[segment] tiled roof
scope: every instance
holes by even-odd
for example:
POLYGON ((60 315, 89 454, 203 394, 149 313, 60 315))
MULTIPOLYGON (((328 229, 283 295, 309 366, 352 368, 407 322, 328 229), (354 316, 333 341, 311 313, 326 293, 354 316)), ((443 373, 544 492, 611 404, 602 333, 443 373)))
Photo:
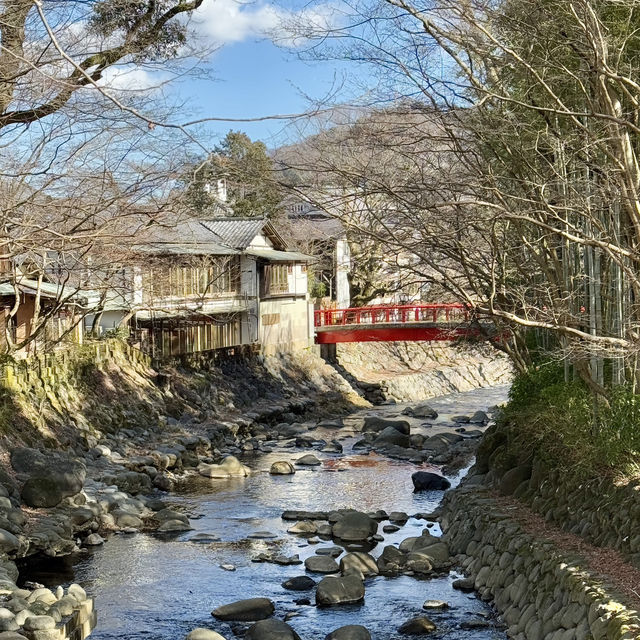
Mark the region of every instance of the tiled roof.
POLYGON ((258 233, 260 233, 266 224, 268 220, 259 218, 217 218, 209 220, 202 221, 202 225, 212 233, 219 242, 235 249, 245 250, 258 233))

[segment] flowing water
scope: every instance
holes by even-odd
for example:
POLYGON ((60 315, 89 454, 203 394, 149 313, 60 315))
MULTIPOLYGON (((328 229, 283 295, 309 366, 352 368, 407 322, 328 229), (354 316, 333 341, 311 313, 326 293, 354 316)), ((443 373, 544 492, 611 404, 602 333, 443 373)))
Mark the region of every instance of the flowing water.
MULTIPOLYGON (((349 624, 361 624, 369 628, 375 640, 401 638, 396 629, 407 618, 426 613, 438 626, 438 632, 432 636, 460 640, 504 639, 506 634, 495 627, 492 610, 474 595, 461 593, 450 586, 456 575, 426 580, 405 576, 394 578, 377 577, 367 579, 364 604, 322 609, 293 602, 314 593, 286 591, 280 584, 287 578, 305 573, 304 566, 284 566, 250 561, 260 551, 278 551, 288 555, 298 553, 303 560, 329 541, 310 546, 304 539, 285 533, 290 524, 280 518, 285 509, 326 510, 350 506, 367 512, 379 509, 412 513, 433 511, 443 495, 439 491, 413 494, 411 476, 417 465, 351 452, 351 446, 356 438, 343 434, 344 455, 316 454, 323 459, 323 466, 312 470, 298 470, 294 476, 271 476, 264 471, 245 479, 223 480, 195 479, 184 493, 167 500, 187 510, 195 530, 175 537, 159 537, 141 534, 112 536, 104 546, 81 556, 30 570, 28 578, 51 584, 76 581, 95 597, 99 623, 91 636, 92 640, 182 640, 191 629, 201 626, 214 629, 232 639, 232 630, 209 615, 213 608, 243 598, 263 596, 273 599, 278 617, 292 611, 298 614, 289 621, 303 639, 322 638, 334 628, 349 624), (440 614, 421 611, 426 599, 446 600, 452 608, 440 614), (219 536, 220 542, 200 544, 188 540, 199 532, 219 536), (274 539, 252 539, 247 537, 259 531, 268 531, 278 536, 274 539), (225 563, 237 567, 231 572, 220 568, 225 563)), ((451 416, 485 409, 506 399, 506 386, 445 396, 428 401, 441 415, 425 433, 452 429, 451 416)), ((397 543, 408 536, 419 535, 427 522, 411 518, 399 532, 388 535, 371 553, 376 557, 385 545, 397 543)), ((255 455, 243 461, 257 471, 267 470, 273 461, 300 457, 300 450, 282 450, 271 454, 255 455)), ((397 415, 403 406, 376 407, 375 411, 383 415, 397 415)), ((314 433, 324 438, 336 435, 321 428, 314 433)), ((412 432, 421 431, 418 422, 412 432)))

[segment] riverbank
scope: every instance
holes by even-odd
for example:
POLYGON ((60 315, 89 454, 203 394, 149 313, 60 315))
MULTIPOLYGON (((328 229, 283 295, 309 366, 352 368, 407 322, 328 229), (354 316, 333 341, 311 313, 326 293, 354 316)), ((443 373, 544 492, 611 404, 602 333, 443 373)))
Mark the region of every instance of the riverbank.
POLYGON ((337 359, 347 378, 354 387, 362 389, 365 397, 376 405, 388 401, 403 403, 419 401, 452 393, 469 391, 473 389, 498 386, 510 383, 513 377, 513 367, 506 355, 487 345, 407 342, 382 343, 337 344, 337 359))
POLYGON ((485 432, 473 466, 459 488, 445 496, 440 514, 445 538, 482 596, 493 603, 508 625, 509 636, 519 640, 630 639, 640 637, 640 509, 637 467, 637 424, 632 393, 623 387, 615 390, 608 406, 601 406, 597 424, 593 419, 593 397, 579 381, 564 382, 563 370, 552 362, 517 378, 510 392, 510 400, 492 426, 485 432))

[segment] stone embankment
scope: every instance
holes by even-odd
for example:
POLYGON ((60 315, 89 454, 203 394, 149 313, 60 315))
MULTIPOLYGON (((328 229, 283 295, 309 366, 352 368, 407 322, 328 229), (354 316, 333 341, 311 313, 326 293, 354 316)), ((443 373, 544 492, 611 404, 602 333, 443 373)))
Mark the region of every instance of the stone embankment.
POLYGON ((640 618, 626 597, 599 575, 586 568, 584 559, 557 547, 554 543, 524 529, 513 516, 513 508, 507 508, 494 498, 485 487, 464 486, 445 495, 441 525, 445 532, 443 538, 453 554, 458 554, 457 562, 472 579, 472 585, 484 599, 491 600, 508 626, 508 635, 516 640, 636 640, 640 635, 640 618))
POLYGON ((637 588, 640 578, 640 503, 638 482, 616 483, 610 478, 595 478, 591 481, 579 480, 546 466, 543 453, 513 438, 510 426, 499 421, 486 431, 476 457, 476 462, 459 488, 446 495, 442 508, 442 523, 446 539, 466 572, 473 578, 475 586, 485 598, 491 599, 508 624, 511 637, 522 640, 627 640, 640 638, 640 599, 637 588))
POLYGON ((338 344, 337 354, 339 366, 345 371, 347 380, 355 387, 362 390, 364 397, 375 404, 391 401, 407 403, 452 393, 467 391, 478 388, 507 384, 511 381, 513 371, 509 359, 503 354, 490 347, 476 347, 429 343, 405 342, 390 343, 338 344))

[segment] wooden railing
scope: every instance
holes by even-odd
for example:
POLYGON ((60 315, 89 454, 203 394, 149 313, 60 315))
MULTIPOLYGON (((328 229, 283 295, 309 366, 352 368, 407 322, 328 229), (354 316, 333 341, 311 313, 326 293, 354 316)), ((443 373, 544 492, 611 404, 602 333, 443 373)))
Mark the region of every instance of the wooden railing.
POLYGON ((426 304, 360 307, 343 309, 336 309, 318 310, 314 312, 314 324, 316 328, 336 326, 382 324, 397 324, 412 323, 465 322, 469 320, 469 311, 466 305, 451 303, 449 304, 426 304))

